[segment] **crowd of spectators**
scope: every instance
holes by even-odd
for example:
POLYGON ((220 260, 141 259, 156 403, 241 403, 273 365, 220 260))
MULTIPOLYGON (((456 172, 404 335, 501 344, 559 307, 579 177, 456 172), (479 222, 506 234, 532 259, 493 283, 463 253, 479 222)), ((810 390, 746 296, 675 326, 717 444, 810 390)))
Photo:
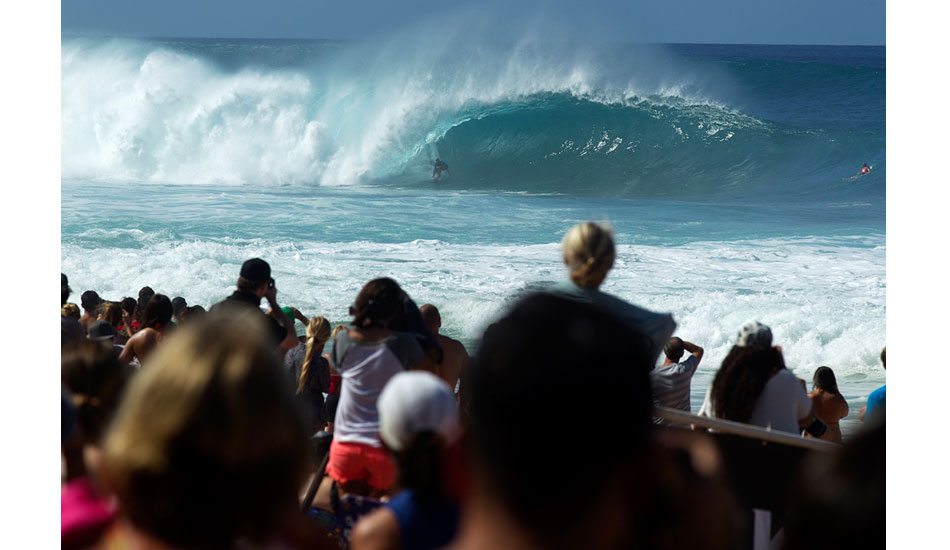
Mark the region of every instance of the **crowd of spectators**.
POLYGON ((659 410, 690 412, 690 384, 705 355, 702 347, 675 335, 673 315, 650 311, 598 290, 614 265, 615 247, 611 230, 590 222, 574 226, 563 238, 563 261, 570 277, 563 284, 519 298, 485 329, 472 356, 461 342, 438 333, 443 321, 435 305, 418 306, 394 279, 380 278, 368 281, 353 299, 349 322, 332 329, 327 317, 280 306, 269 263, 257 257, 243 263, 233 294, 206 309, 143 287, 136 298, 106 301, 93 289, 81 293, 81 308, 67 301, 73 291, 62 274, 62 548, 314 548, 395 549, 724 548, 751 547, 752 515, 719 449, 719 430, 700 417, 725 420, 834 443, 805 454, 802 469, 772 474, 802 481, 789 496, 779 540, 789 549, 810 546, 817 534, 852 545, 881 540, 884 509, 884 397, 869 399, 866 428, 842 445, 839 421, 850 413, 829 366, 815 370, 812 393, 788 368, 768 326, 754 321, 739 328, 734 345, 716 371, 694 424, 662 420, 659 410), (301 338, 294 329, 297 320, 306 328, 301 338), (333 438, 325 453, 318 443, 333 438))

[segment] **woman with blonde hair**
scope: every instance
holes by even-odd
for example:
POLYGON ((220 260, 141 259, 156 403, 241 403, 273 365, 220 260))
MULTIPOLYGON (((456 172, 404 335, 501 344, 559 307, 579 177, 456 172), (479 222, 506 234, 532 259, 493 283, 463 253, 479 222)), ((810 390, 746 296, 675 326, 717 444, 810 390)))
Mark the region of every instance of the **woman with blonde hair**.
POLYGON ((206 318, 174 333, 133 381, 105 440, 102 471, 105 484, 118 497, 120 521, 112 537, 138 548, 255 548, 277 543, 289 548, 326 546, 311 529, 312 540, 301 540, 309 531, 301 526, 306 519, 297 513, 297 495, 308 469, 306 426, 270 342, 260 335, 268 334, 259 319, 246 315, 235 318, 206 318))
POLYGON ((609 294, 604 293, 599 290, 615 262, 616 253, 612 230, 592 222, 583 222, 572 227, 565 235, 562 241, 563 253, 563 263, 568 269, 570 280, 551 289, 555 293, 574 300, 595 305, 611 312, 627 325, 647 335, 651 341, 650 354, 654 362, 673 333, 676 325, 671 315, 658 313, 641 308, 609 294))
POLYGON ((305 409, 309 427, 308 429, 311 434, 323 429, 328 421, 323 395, 329 391, 330 383, 330 364, 323 356, 323 350, 330 337, 331 330, 329 321, 323 316, 310 318, 307 323, 306 341, 288 351, 284 358, 284 366, 296 389, 296 396, 305 409))

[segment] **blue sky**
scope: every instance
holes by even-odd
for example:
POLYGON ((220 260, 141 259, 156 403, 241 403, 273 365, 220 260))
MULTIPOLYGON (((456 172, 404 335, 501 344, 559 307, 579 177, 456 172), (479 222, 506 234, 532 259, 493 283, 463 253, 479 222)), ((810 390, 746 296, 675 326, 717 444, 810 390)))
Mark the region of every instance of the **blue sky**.
POLYGON ((368 0, 358 3, 318 0, 167 0, 148 2, 121 0, 64 0, 61 5, 61 29, 64 34, 89 34, 119 36, 264 38, 366 38, 427 20, 469 16, 472 10, 488 12, 514 30, 520 22, 530 23, 541 18, 555 30, 568 27, 587 36, 609 41, 720 43, 879 45, 885 44, 885 2, 881 0, 674 0, 642 2, 627 0, 530 0, 480 3, 457 0, 368 0))

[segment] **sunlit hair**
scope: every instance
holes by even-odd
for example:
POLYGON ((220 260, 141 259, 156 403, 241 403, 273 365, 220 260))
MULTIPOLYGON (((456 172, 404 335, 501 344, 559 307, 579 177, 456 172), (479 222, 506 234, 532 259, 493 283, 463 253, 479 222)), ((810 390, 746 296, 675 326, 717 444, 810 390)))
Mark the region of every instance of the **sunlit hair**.
POLYGON ((583 288, 597 288, 602 284, 614 263, 615 257, 615 248, 611 230, 591 222, 583 222, 571 228, 565 235, 562 241, 564 259, 570 272, 570 276, 574 283, 583 288))
POLYGON ((306 333, 307 338, 305 359, 301 368, 301 372, 296 392, 298 394, 302 393, 306 383, 313 360, 321 355, 325 345, 331 335, 330 322, 323 316, 311 318, 307 326, 306 333))
POLYGON ((258 541, 272 535, 279 521, 294 508, 307 463, 305 422, 295 403, 290 385, 267 338, 266 327, 249 313, 233 318, 207 317, 171 334, 130 386, 104 444, 105 480, 118 497, 121 510, 135 526, 172 547, 226 548, 238 537, 258 541))
POLYGON ((81 319, 81 313, 80 309, 78 305, 74 303, 67 303, 62 306, 61 310, 61 314, 65 316, 73 318, 77 320, 81 319))
POLYGON ((97 444, 117 409, 124 390, 134 371, 132 367, 120 361, 110 346, 103 346, 98 343, 83 339, 70 349, 63 352, 61 359, 61 379, 64 386, 70 391, 76 411, 83 443, 97 444))
POLYGON ((770 377, 778 370, 786 368, 781 351, 774 347, 764 348, 745 347, 736 345, 732 348, 714 377, 710 397, 716 417, 741 422, 748 422, 758 399, 770 377))
MULTIPOLYGON (((119 334, 119 327, 123 322, 123 309, 121 303, 117 302, 111 302, 107 301, 101 303, 98 309, 99 318, 105 321, 119 334)), ((121 334, 128 336, 128 327, 123 327, 121 334)))
POLYGON ((814 387, 832 394, 840 395, 836 381, 835 375, 832 369, 826 366, 820 366, 815 372, 813 378, 814 387))

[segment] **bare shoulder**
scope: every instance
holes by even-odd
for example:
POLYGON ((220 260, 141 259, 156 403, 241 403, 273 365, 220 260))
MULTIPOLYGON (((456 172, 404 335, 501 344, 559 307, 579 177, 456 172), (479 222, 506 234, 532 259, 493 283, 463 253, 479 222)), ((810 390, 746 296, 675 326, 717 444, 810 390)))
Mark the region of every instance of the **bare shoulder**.
POLYGON ((440 334, 436 336, 441 347, 442 346, 444 350, 454 352, 456 353, 467 352, 463 344, 459 341, 449 337, 440 334))
POLYGON ((400 546, 400 538, 399 527, 396 517, 388 507, 381 507, 361 518, 353 530, 350 541, 350 547, 354 550, 398 550, 400 546))

